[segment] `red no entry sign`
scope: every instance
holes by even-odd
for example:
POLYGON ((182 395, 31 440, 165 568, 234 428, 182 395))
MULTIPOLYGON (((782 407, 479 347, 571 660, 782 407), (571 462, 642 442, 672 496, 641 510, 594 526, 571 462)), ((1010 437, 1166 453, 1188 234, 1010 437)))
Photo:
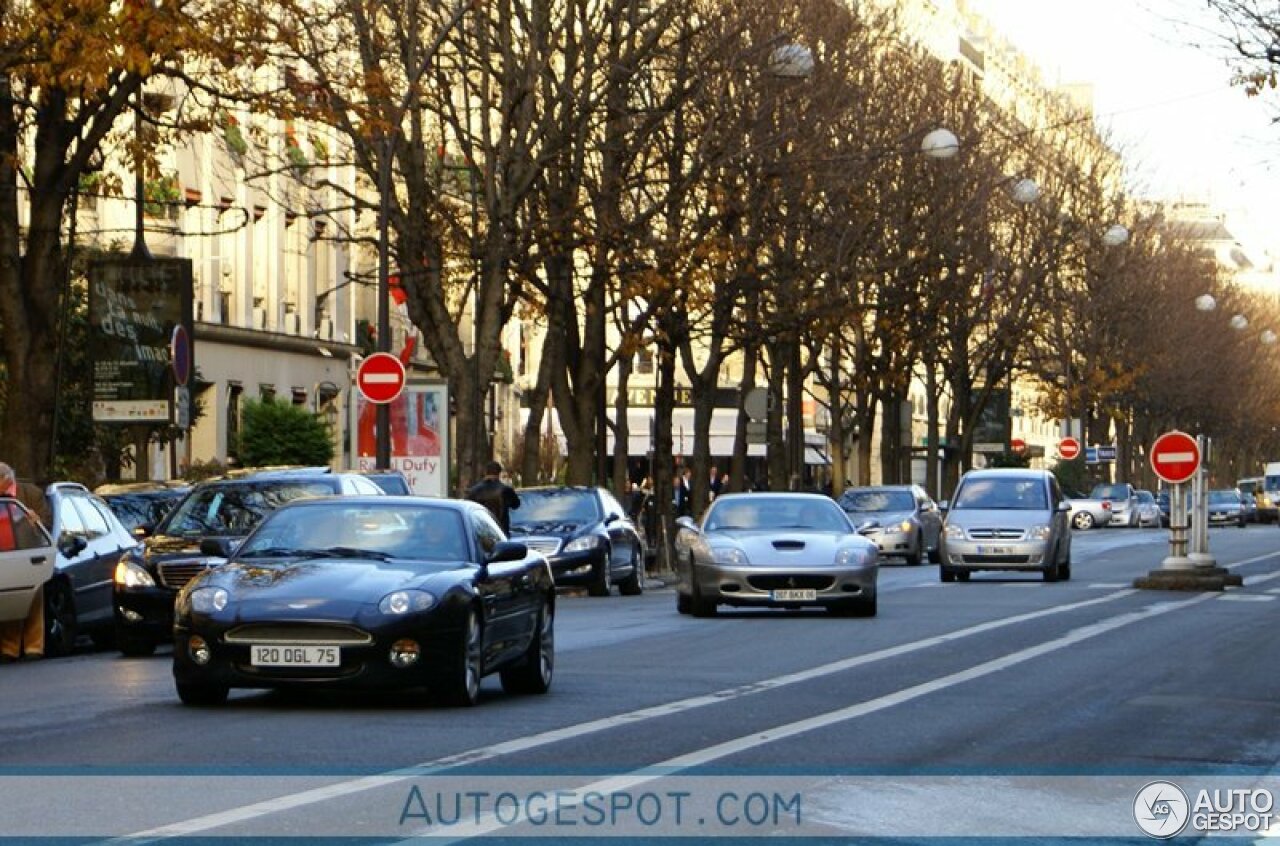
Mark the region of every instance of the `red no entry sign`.
POLYGON ((356 384, 362 395, 369 401, 376 404, 383 404, 391 402, 399 396, 405 387, 406 375, 404 366, 398 357, 384 352, 380 352, 369 356, 362 361, 357 371, 356 384))
POLYGON ((1177 430, 1161 434, 1151 447, 1151 464, 1154 472, 1160 479, 1171 484, 1179 484, 1190 480, 1200 466, 1201 456, 1200 450, 1195 438, 1177 430))
POLYGON ((1081 444, 1075 437, 1063 437, 1059 442, 1057 447, 1059 456, 1065 460, 1073 460, 1079 456, 1081 451, 1081 444))

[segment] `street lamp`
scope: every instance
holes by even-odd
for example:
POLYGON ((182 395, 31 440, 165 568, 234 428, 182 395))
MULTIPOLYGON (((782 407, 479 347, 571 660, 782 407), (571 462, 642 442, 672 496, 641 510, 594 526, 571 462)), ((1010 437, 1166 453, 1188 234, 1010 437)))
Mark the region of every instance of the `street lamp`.
POLYGON ((928 157, 936 159, 949 159, 958 154, 960 147, 958 138, 954 133, 945 128, 936 128, 925 135, 921 143, 921 152, 928 157))
POLYGON ((1196 298, 1195 303, 1197 310, 1204 312, 1213 311, 1216 307, 1216 300, 1211 294, 1202 294, 1196 298))
POLYGON ((1248 320, 1244 314, 1236 314, 1229 321, 1230 326, 1238 331, 1243 330, 1248 327, 1248 320))
POLYGON ((1117 223, 1112 225, 1106 229, 1102 236, 1102 240, 1103 244, 1109 247, 1120 246, 1129 240, 1130 233, 1127 227, 1117 223))

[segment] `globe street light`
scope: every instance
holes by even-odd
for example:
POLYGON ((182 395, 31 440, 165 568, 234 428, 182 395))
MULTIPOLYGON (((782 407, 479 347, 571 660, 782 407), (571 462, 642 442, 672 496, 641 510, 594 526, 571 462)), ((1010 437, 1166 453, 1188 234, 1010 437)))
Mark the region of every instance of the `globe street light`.
POLYGON ((1277 340, 1277 334, 1273 331, 1268 329, 1263 331, 1260 336, 1260 341, 1266 345, 1274 345, 1277 340))
POLYGON ((1028 205, 1037 201, 1041 194, 1041 190, 1038 184, 1032 178, 1021 178, 1014 183, 1011 189, 1011 196, 1014 201, 1021 205, 1028 205))
POLYGON ((1240 330, 1247 328, 1249 322, 1245 315, 1241 314, 1235 314, 1230 320, 1230 325, 1233 329, 1240 330))
POLYGON ((921 151, 928 157, 938 159, 948 159, 954 157, 959 151, 959 141, 955 134, 945 128, 937 128, 926 134, 921 143, 921 151))
POLYGON ((1197 310, 1204 312, 1213 311, 1217 306, 1216 300, 1211 294, 1202 294, 1196 298, 1195 303, 1197 310))
POLYGON ((1105 245, 1111 247, 1118 246, 1125 243, 1129 239, 1130 233, 1126 226, 1119 224, 1113 224, 1102 234, 1102 240, 1105 245))

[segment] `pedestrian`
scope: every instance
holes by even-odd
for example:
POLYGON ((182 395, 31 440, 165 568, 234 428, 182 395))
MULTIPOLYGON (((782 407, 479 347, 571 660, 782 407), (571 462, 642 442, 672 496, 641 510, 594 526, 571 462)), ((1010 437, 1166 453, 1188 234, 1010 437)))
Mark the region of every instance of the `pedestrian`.
POLYGON ((676 517, 692 516, 692 498, 691 483, 692 469, 686 466, 675 482, 674 499, 676 517))
MULTIPOLYGON (((8 663, 21 659, 34 660, 44 657, 44 612, 43 585, 34 594, 31 606, 25 619, 6 623, 0 623, 0 662, 8 663)), ((16 499, 31 510, 46 528, 52 524, 50 507, 43 491, 35 485, 17 481, 15 473, 8 464, 0 462, 0 495, 16 499)))
POLYGON ((509 510, 520 508, 520 499, 514 489, 502 481, 501 476, 503 472, 502 465, 496 461, 491 461, 487 464, 485 478, 467 491, 466 498, 484 505, 493 515, 505 534, 509 534, 510 530, 509 510))
POLYGON ((709 475, 709 496, 712 501, 722 492, 722 480, 716 465, 711 465, 709 475))

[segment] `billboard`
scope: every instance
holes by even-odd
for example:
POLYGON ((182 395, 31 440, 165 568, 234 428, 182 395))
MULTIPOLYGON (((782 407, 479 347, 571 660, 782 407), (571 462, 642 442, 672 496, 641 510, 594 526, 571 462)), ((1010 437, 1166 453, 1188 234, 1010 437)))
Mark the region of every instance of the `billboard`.
POLYGON ((180 341, 185 345, 179 357, 187 375, 193 366, 192 333, 192 263, 189 259, 157 258, 145 259, 111 258, 92 262, 89 269, 89 343, 94 364, 92 414, 94 422, 115 423, 168 423, 174 421, 173 404, 175 384, 172 367, 174 345, 180 341))
MULTIPOLYGON (((400 471, 406 476, 414 494, 443 497, 449 496, 448 461, 448 392, 445 383, 409 381, 397 399, 388 404, 391 421, 391 456, 390 469, 400 471)), ((362 472, 373 471, 376 466, 376 405, 368 401, 353 386, 352 393, 352 452, 354 469, 362 472)))

